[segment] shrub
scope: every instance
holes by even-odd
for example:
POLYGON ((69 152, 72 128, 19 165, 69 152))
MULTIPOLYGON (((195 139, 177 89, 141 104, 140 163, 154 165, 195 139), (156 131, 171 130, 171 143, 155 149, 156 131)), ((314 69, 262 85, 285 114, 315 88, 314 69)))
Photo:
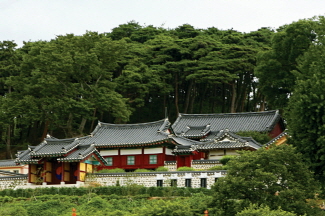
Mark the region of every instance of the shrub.
POLYGON ((133 172, 151 172, 153 170, 143 169, 137 169, 133 172))
POLYGON ((232 159, 236 157, 235 155, 227 155, 223 156, 220 160, 220 164, 221 162, 224 166, 225 165, 232 159))
POLYGON ((115 168, 113 169, 103 169, 99 171, 96 172, 98 173, 121 173, 125 172, 125 170, 121 168, 115 168))
POLYGON ((195 169, 191 167, 189 167, 183 166, 185 167, 180 167, 176 170, 179 171, 195 171, 195 169))
POLYGON ((221 165, 217 165, 215 166, 214 166, 208 169, 208 170, 212 171, 210 170, 227 170, 227 166, 226 165, 220 166, 221 165))
POLYGON ((155 169, 157 170, 154 171, 160 172, 164 171, 168 171, 168 168, 164 167, 165 166, 161 166, 155 169))

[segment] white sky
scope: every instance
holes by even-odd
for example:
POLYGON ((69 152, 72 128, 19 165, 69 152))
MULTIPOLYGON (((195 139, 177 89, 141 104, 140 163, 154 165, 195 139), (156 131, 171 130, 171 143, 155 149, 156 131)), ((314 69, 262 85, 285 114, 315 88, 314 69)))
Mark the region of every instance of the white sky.
POLYGON ((174 28, 183 24, 187 23, 197 28, 202 28, 215 27, 223 30, 232 28, 242 32, 247 32, 254 31, 262 27, 269 27, 276 28, 282 25, 291 23, 302 19, 325 14, 325 0, 0 0, 0 41, 7 40, 14 40, 20 47, 23 41, 28 41, 47 40, 54 39, 56 35, 64 35, 68 33, 73 33, 77 35, 85 34, 86 30, 100 32, 98 33, 109 32, 120 24, 124 24, 133 19, 141 25, 147 25, 162 26, 165 28, 174 28))

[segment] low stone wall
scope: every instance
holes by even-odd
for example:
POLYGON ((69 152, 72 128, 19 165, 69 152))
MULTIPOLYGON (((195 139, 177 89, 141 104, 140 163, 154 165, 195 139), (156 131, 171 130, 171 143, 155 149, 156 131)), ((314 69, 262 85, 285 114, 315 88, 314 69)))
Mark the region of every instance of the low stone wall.
POLYGON ((177 169, 177 162, 175 161, 165 161, 164 166, 164 167, 168 168, 168 171, 176 171, 177 169))
POLYGON ((119 185, 124 186, 132 184, 136 184, 141 185, 148 187, 154 187, 160 184, 165 187, 171 186, 172 182, 176 182, 177 187, 185 187, 186 181, 190 184, 190 187, 197 188, 203 186, 210 189, 217 179, 226 175, 226 171, 219 170, 221 171, 193 171, 171 172, 164 172, 132 173, 98 173, 90 175, 87 179, 87 182, 91 183, 95 183, 104 186, 114 186, 119 185))
MULTIPOLYGON (((226 170, 219 170, 217 171, 187 171, 163 172, 125 173, 95 173, 87 176, 86 183, 91 184, 95 184, 103 186, 115 186, 117 185, 124 186, 132 184, 142 185, 146 187, 153 187, 160 186, 167 187, 173 184, 179 187, 184 187, 186 186, 196 188, 205 187, 209 189, 215 183, 217 179, 226 175, 226 170)), ((0 190, 4 189, 25 188, 48 187, 70 187, 74 186, 78 187, 84 184, 64 185, 37 185, 27 184, 27 175, 22 175, 24 176, 14 177, 9 176, 5 177, 0 177, 0 190)))
POLYGON ((208 169, 213 167, 216 166, 220 166, 222 165, 219 160, 192 160, 191 165, 191 167, 197 170, 208 170, 208 169))
POLYGON ((14 177, 10 176, 1 176, 0 179, 0 190, 7 189, 13 189, 17 187, 15 186, 19 186, 26 185, 27 183, 27 175, 25 176, 14 177))

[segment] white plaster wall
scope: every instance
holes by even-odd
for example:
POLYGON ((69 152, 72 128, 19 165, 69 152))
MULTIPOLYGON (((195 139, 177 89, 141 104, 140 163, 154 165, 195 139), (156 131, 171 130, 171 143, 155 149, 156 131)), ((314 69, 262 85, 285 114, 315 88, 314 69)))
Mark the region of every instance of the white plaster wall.
POLYGON ((145 148, 144 150, 144 154, 156 154, 163 153, 163 148, 145 148))
POLYGON ((221 150, 212 150, 209 152, 208 159, 214 160, 217 159, 221 159, 224 155, 224 151, 223 149, 221 150))
POLYGON ((142 154, 142 149, 121 149, 120 152, 121 155, 131 155, 142 154))
POLYGON ((118 150, 100 150, 100 154, 103 156, 118 155, 118 150))
POLYGON ((237 150, 227 150, 226 153, 226 155, 240 155, 235 151, 237 150))
POLYGON ((172 153, 172 149, 170 149, 166 148, 165 150, 165 154, 168 155, 175 155, 172 153))

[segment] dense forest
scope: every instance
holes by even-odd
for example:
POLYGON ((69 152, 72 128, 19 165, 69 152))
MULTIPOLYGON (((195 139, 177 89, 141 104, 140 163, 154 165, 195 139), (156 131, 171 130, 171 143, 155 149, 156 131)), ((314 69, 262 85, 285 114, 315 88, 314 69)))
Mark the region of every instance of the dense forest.
MULTIPOLYGON (((317 137, 310 135, 304 139, 300 131, 311 130, 308 125, 313 125, 313 133, 320 135, 324 129, 315 125, 315 120, 320 126, 324 115, 323 103, 316 105, 317 115, 300 120, 308 124, 301 128, 301 123, 295 120, 297 116, 309 115, 303 108, 312 111, 307 101, 299 97, 310 98, 310 104, 318 103, 316 99, 323 101, 324 97, 322 90, 323 74, 316 72, 323 69, 323 55, 318 55, 323 51, 324 31, 324 17, 317 17, 310 19, 301 20, 282 26, 277 29, 263 28, 245 34, 232 29, 223 30, 213 27, 205 29, 197 29, 187 23, 174 29, 151 26, 142 26, 133 21, 118 26, 107 33, 87 32, 82 35, 60 35, 50 41, 29 41, 19 48, 14 41, 0 41, 0 148, 7 154, 0 157, 12 158, 17 149, 23 149, 28 145, 37 145, 48 134, 58 138, 75 137, 90 133, 99 121, 113 123, 137 123, 160 120, 167 115, 172 123, 179 113, 208 113, 245 112, 278 109, 288 119, 287 123, 293 130, 293 137, 308 142, 317 137), (314 95, 307 91, 308 85, 315 89, 314 95), (299 103, 303 103, 300 110, 296 110, 299 103)), ((324 158, 312 156, 316 150, 308 147, 306 152, 317 165, 324 158)), ((301 149, 305 148, 305 144, 301 144, 301 149)))

